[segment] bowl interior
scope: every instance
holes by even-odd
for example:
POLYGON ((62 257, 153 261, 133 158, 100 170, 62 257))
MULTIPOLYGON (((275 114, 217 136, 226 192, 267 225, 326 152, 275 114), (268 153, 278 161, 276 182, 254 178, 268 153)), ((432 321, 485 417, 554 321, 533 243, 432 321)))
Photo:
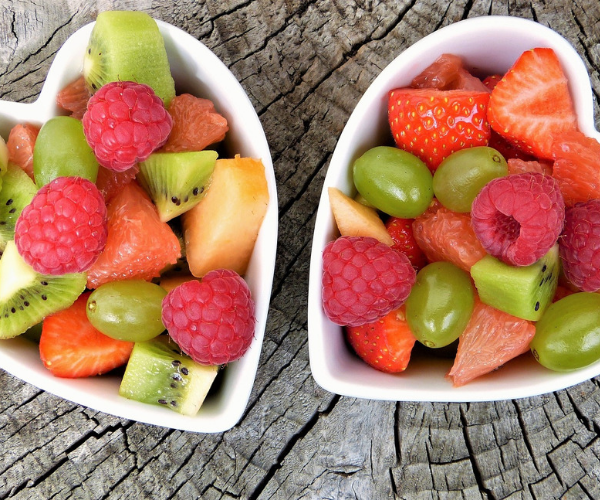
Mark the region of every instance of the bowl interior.
POLYGON ((537 47, 550 47, 555 50, 568 77, 570 90, 574 100, 581 131, 593 137, 600 138, 594 127, 593 104, 590 81, 584 63, 571 45, 557 33, 537 23, 523 19, 499 16, 472 18, 446 27, 424 38, 402 53, 386 67, 367 90, 350 117, 335 149, 324 184, 315 226, 311 259, 309 293, 309 347, 311 370, 317 383, 331 392, 357 397, 388 400, 461 402, 511 399, 546 393, 570 386, 600 374, 600 362, 579 371, 568 373, 551 372, 539 365, 529 353, 511 361, 497 371, 479 378, 460 388, 454 388, 445 376, 452 365, 453 360, 414 354, 405 372, 397 375, 386 374, 370 368, 351 352, 344 342, 342 328, 330 322, 323 313, 321 292, 322 250, 337 234, 327 195, 327 188, 333 185, 351 196, 356 193, 352 180, 351 167, 355 159, 372 147, 389 143, 391 138, 387 121, 387 93, 394 88, 408 86, 413 78, 442 54, 449 53, 461 56, 467 67, 479 76, 506 72, 523 51, 537 47))
MULTIPOLYGON (((187 92, 214 101, 217 110, 227 118, 230 128, 223 146, 227 158, 236 154, 261 159, 265 167, 270 198, 269 205, 245 278, 252 292, 256 305, 256 324, 255 337, 249 350, 241 359, 230 364, 221 372, 197 416, 186 417, 165 409, 128 400, 117 395, 121 377, 116 375, 70 380, 53 377, 42 365, 36 345, 22 337, 0 342, 0 368, 42 389, 79 404, 127 419, 168 427, 199 432, 219 432, 227 430, 236 424, 245 410, 256 374, 266 322, 274 270, 277 236, 277 198, 272 161, 266 138, 255 110, 238 81, 217 56, 199 41, 174 26, 158 21, 159 27, 164 39, 178 93, 187 92)), ((29 104, 0 101, 0 134, 6 138, 11 127, 26 121, 40 125, 53 116, 61 113, 55 102, 57 92, 81 74, 83 55, 94 23, 85 26, 71 36, 56 55, 38 100, 29 104)))

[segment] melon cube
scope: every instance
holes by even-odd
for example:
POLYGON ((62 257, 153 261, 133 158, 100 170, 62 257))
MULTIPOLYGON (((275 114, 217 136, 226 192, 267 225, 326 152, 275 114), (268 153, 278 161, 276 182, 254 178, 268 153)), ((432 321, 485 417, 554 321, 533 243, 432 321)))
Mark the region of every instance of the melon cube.
POLYGON ((182 216, 187 259, 191 273, 200 278, 210 271, 216 269, 231 269, 241 275, 245 274, 260 228, 268 207, 269 197, 264 165, 259 159, 243 158, 238 155, 232 159, 217 159, 210 184, 203 199, 194 207, 182 216))

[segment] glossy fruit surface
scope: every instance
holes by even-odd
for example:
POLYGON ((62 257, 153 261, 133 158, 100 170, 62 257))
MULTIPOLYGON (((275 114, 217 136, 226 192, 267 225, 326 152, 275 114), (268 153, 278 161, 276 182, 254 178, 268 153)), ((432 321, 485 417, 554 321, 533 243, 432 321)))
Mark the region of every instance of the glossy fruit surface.
POLYGON ((426 165, 414 155, 394 147, 380 146, 369 150, 356 160, 353 167, 354 182, 358 191, 370 204, 389 215, 404 218, 413 218, 424 212, 433 198, 432 177, 426 165))
POLYGON ((55 376, 69 378, 89 377, 106 373, 126 363, 135 344, 113 339, 103 334, 93 327, 86 316, 86 304, 89 294, 84 292, 75 302, 72 306, 48 317, 43 322, 39 348, 42 362, 55 376))
POLYGON ((598 164, 600 153, 600 144, 596 139, 587 137, 579 131, 572 131, 557 137, 552 146, 552 153, 554 158, 553 175, 557 181, 564 198, 566 206, 572 206, 579 202, 585 202, 591 199, 600 198, 600 171, 598 164))
POLYGON ((188 151, 200 151, 212 144, 222 141, 229 130, 227 120, 215 110, 214 104, 210 100, 196 97, 189 94, 181 94, 173 98, 167 110, 173 119, 173 126, 163 150, 171 152, 188 151))
POLYGON ((21 167, 33 181, 34 176, 33 171, 33 154, 35 142, 40 130, 37 126, 25 123, 15 125, 11 130, 7 141, 8 155, 9 161, 21 167))
POLYGON ((90 294, 87 303, 87 316, 94 327, 104 334, 119 340, 137 342, 149 340, 159 335, 165 329, 161 321, 162 301, 166 295, 166 291, 158 285, 141 280, 126 280, 106 283, 90 294))
POLYGON ((406 303, 406 317, 411 330, 417 339, 428 347, 434 348, 443 347, 452 343, 461 335, 468 323, 474 306, 474 291, 468 274, 449 262, 437 262, 425 266, 417 275, 417 280, 406 303))
POLYGON ((110 201, 107 207, 108 225, 108 235, 105 248, 88 272, 87 288, 96 288, 109 281, 132 279, 150 280, 158 275, 167 264, 175 264, 181 255, 181 248, 178 238, 167 224, 160 221, 155 207, 141 187, 136 182, 130 182, 110 201))
POLYGON ((552 147, 553 137, 561 133, 576 129, 577 120, 569 91, 567 79, 555 52, 549 48, 536 48, 524 52, 493 90, 489 102, 488 119, 492 128, 521 150, 543 159, 552 159, 552 147))
POLYGON ((490 95, 483 84, 481 91, 465 90, 409 89, 395 89, 389 92, 388 111, 388 119, 393 138, 399 148, 414 154, 426 163, 432 173, 442 161, 453 152, 464 148, 487 145, 490 135, 490 129, 486 116, 487 107, 490 95))
POLYGON ((435 172, 433 179, 433 189, 435 197, 446 207, 453 211, 463 213, 470 212, 472 202, 486 184, 494 178, 506 176, 508 172, 507 163, 503 156, 495 149, 485 146, 481 146, 457 151, 446 158, 439 166, 435 172))
POLYGON ((471 218, 469 214, 454 212, 442 206, 438 202, 413 222, 413 233, 418 245, 430 262, 447 261, 451 262, 461 269, 469 272, 472 266, 487 254, 477 238, 471 225, 471 218))
POLYGON ((510 360, 526 352, 535 333, 535 326, 530 322, 510 315, 485 304, 476 299, 474 309, 470 320, 465 330, 459 338, 459 343, 455 361, 448 375, 455 387, 461 386, 482 375, 489 373, 510 360))
POLYGON ((347 340, 359 357, 368 364, 377 370, 389 373, 398 373, 405 370, 409 362, 412 350, 416 340, 410 329, 406 320, 405 305, 392 311, 383 317, 373 322, 356 327, 346 327, 345 331, 347 340))
POLYGON ((584 367, 600 359, 600 294, 582 292, 569 295, 552 304, 536 324, 536 334, 530 346, 535 358, 544 366, 555 371, 569 371, 584 367))
POLYGON ((92 150, 86 142, 81 121, 67 116, 58 116, 47 121, 42 127, 35 142, 33 157, 33 170, 36 184, 41 187, 57 177, 66 176, 75 176, 87 179, 92 182, 96 181, 98 170, 98 163, 92 150))
POLYGON ((452 90, 457 89, 464 90, 483 91, 487 92, 489 89, 483 82, 476 77, 470 74, 468 70, 463 66, 463 61, 459 56, 452 54, 443 54, 411 81, 411 88, 435 88, 441 90, 452 90))
POLYGON ((392 248, 406 255, 417 272, 427 264, 427 259, 415 240, 413 233, 412 225, 414 221, 413 219, 403 219, 395 217, 391 217, 385 222, 385 227, 393 241, 392 248))

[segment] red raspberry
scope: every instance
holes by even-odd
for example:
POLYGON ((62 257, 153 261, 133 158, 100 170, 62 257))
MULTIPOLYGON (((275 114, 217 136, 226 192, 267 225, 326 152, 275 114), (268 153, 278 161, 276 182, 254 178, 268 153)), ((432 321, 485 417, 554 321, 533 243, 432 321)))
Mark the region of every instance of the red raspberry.
POLYGON ((125 171, 136 163, 143 161, 154 151, 165 143, 172 128, 172 118, 165 108, 163 102, 148 85, 126 81, 108 83, 100 88, 89 100, 87 110, 82 119, 85 137, 90 146, 93 150, 100 165, 118 172, 125 171))
POLYGON ((41 188, 34 197, 31 203, 24 208, 17 221, 15 228, 15 243, 21 256, 36 271, 43 274, 58 275, 85 271, 92 265, 105 247, 107 236, 107 210, 103 197, 95 185, 88 180, 78 177, 58 177, 41 188))
POLYGON ((559 249, 565 275, 572 284, 586 292, 594 292, 600 289, 600 200, 589 200, 591 201, 576 204, 573 208, 566 209, 564 230, 559 241, 559 249))
POLYGON ((532 264, 548 252, 556 242, 563 228, 565 208, 563 198, 557 183, 552 177, 537 173, 523 173, 494 179, 485 186, 473 201, 471 215, 474 232, 487 252, 510 265, 523 266, 532 264))
POLYGON ((358 326, 375 321, 403 304, 407 298, 416 279, 416 273, 407 256, 370 237, 347 237, 343 236, 327 244, 323 252, 323 273, 322 280, 323 306, 326 314, 331 321, 339 325, 358 326))
POLYGON ((240 358, 248 349, 253 339, 255 326, 255 308, 248 285, 237 273, 227 270, 216 270, 206 274, 201 282, 194 280, 186 282, 174 289, 162 300, 162 320, 170 335, 183 351, 198 363, 213 365, 221 365, 240 358))

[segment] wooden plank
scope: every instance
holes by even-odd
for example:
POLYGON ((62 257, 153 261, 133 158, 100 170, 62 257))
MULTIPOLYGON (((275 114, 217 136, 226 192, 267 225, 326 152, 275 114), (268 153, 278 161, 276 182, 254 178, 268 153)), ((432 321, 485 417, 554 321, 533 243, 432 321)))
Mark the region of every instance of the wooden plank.
POLYGON ((324 176, 339 134, 360 97, 384 66, 414 42, 441 27, 464 18, 492 14, 513 15, 537 20, 564 35, 582 56, 592 75, 596 124, 599 120, 600 4, 594 0, 566 4, 559 0, 525 2, 485 0, 438 2, 432 0, 388 2, 215 0, 199 3, 189 0, 132 2, 125 0, 108 0, 91 4, 84 0, 36 2, 28 1, 4 3, 0 11, 0 99, 29 102, 36 99, 56 51, 70 34, 95 18, 97 10, 138 8, 184 29, 214 50, 240 80, 260 116, 272 150, 279 187, 280 231, 273 298, 261 362, 248 408, 241 422, 229 432, 215 435, 194 434, 139 424, 83 408, 45 393, 5 373, 0 373, 0 498, 154 498, 201 498, 460 499, 600 498, 600 451, 598 443, 600 392, 596 379, 557 393, 523 400, 472 404, 395 403, 360 400, 332 395, 318 387, 312 379, 308 359, 306 297, 312 228, 324 176))

